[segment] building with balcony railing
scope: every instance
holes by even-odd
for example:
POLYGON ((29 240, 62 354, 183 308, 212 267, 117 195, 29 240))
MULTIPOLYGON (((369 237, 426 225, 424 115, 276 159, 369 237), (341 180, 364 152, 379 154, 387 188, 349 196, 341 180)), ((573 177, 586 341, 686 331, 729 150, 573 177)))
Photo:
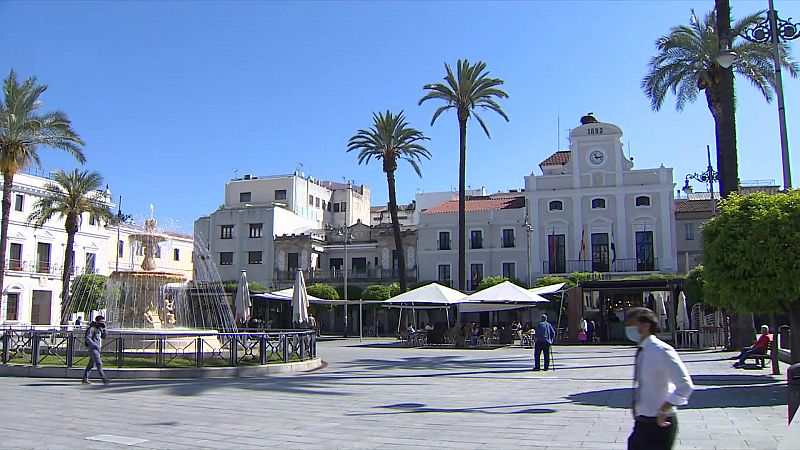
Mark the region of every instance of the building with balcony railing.
MULTIPOLYGON (((35 228, 29 224, 28 217, 33 211, 36 200, 46 195, 45 186, 50 180, 46 177, 24 173, 15 176, 11 196, 12 205, 9 220, 8 241, 5 278, 0 306, 0 323, 45 325, 58 324, 60 316, 61 281, 67 236, 62 219, 56 217, 48 221, 41 228, 35 228)), ((110 234, 104 224, 92 220, 87 215, 82 218, 79 230, 75 236, 72 273, 76 275, 96 273, 103 270, 107 263, 107 250, 110 242, 110 234)), ((106 190, 101 197, 111 206, 111 192, 106 190)))
MULTIPOLYGON (((471 291, 487 276, 504 276, 532 284, 536 278, 546 275, 561 275, 576 272, 596 272, 612 277, 623 274, 661 272, 672 273, 677 272, 672 169, 664 167, 633 170, 633 160, 623 154, 621 129, 612 124, 597 122, 591 115, 582 118, 582 125, 570 132, 570 149, 555 152, 539 164, 542 174, 525 176, 525 188, 486 196, 468 196, 466 203, 467 286, 462 287, 471 291)), ((420 259, 420 279, 444 282, 458 278, 457 258, 458 252, 457 201, 451 200, 420 212, 418 251, 420 259)))
MULTIPOLYGON (((359 222, 348 228, 347 250, 345 258, 345 231, 341 228, 331 228, 295 235, 275 236, 275 275, 271 286, 276 289, 290 286, 294 280, 297 269, 303 270, 307 284, 324 283, 339 286, 344 284, 346 263, 348 284, 364 287, 373 284, 389 284, 399 280, 399 273, 395 248, 393 231, 390 225, 372 226, 359 222)), ((406 280, 411 283, 417 281, 417 262, 416 258, 417 236, 417 227, 401 227, 406 263, 406 280)))
MULTIPOLYGON (((10 215, 5 280, 3 301, 0 307, 0 323, 15 324, 58 325, 61 317, 62 280, 64 255, 67 237, 64 227, 63 219, 56 217, 48 221, 40 228, 35 228, 29 224, 28 217, 33 211, 34 203, 45 194, 46 177, 26 173, 15 175, 12 191, 12 207, 10 215)), ((123 224, 118 227, 98 222, 85 215, 75 236, 71 277, 89 274, 109 275, 115 270, 133 270, 140 266, 144 257, 142 248, 127 238, 132 234, 141 232, 142 228, 132 224, 123 224)), ((193 236, 166 232, 172 238, 160 244, 155 253, 156 270, 181 273, 190 279, 192 271, 193 236)), ((107 188, 103 193, 104 200, 112 210, 111 193, 107 188)))

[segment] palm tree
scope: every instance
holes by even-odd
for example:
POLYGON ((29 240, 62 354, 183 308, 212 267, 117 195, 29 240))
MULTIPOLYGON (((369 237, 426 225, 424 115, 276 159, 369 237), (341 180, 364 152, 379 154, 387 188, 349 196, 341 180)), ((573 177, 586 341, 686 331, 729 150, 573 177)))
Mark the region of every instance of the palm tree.
POLYGON ((397 208, 395 173, 399 160, 405 160, 410 164, 417 174, 421 177, 420 163, 422 158, 430 159, 430 152, 419 142, 430 139, 421 132, 409 126, 402 111, 396 115, 387 110, 384 114, 378 113, 373 113, 373 125, 368 130, 360 129, 348 142, 347 152, 358 150, 358 164, 368 163, 373 157, 378 160, 382 160, 383 170, 386 174, 389 194, 389 202, 388 207, 391 215, 399 277, 400 290, 404 293, 407 289, 406 265, 397 208))
POLYGON ((53 173, 51 181, 45 184, 45 195, 36 201, 28 220, 36 228, 42 227, 46 221, 56 217, 64 220, 64 226, 67 236, 63 265, 62 284, 62 323, 65 323, 72 309, 70 302, 69 289, 70 277, 73 271, 73 251, 75 236, 81 226, 83 213, 88 213, 90 220, 101 222, 108 222, 111 217, 111 212, 105 200, 105 195, 100 189, 103 184, 103 177, 96 171, 79 171, 75 169, 70 172, 58 170, 53 173))
MULTIPOLYGON (((725 84, 727 70, 751 82, 762 94, 769 103, 772 99, 775 86, 774 71, 774 62, 770 45, 750 42, 740 37, 746 29, 764 19, 763 12, 752 14, 736 22, 730 30, 730 36, 734 36, 731 49, 738 55, 730 69, 722 68, 715 59, 720 49, 717 27, 717 13, 713 10, 707 14, 701 23, 692 11, 691 25, 682 25, 672 28, 667 36, 659 38, 655 44, 659 53, 649 61, 649 70, 640 85, 651 101, 652 110, 659 111, 669 92, 676 96, 675 110, 682 111, 686 105, 695 101, 700 92, 704 91, 708 106, 715 120, 715 129, 720 190, 723 196, 738 190, 738 169, 733 111, 725 112, 725 101, 731 90, 730 83, 726 93, 725 84)), ((781 64, 795 78, 800 67, 790 56, 788 46, 780 43, 781 64)))
POLYGON ((503 99, 509 96, 498 87, 505 82, 498 78, 490 78, 485 62, 479 61, 472 66, 467 59, 457 61, 457 70, 455 75, 449 65, 445 63, 446 75, 444 79, 445 83, 426 84, 423 88, 429 92, 418 101, 419 105, 430 99, 442 100, 444 104, 437 109, 432 116, 431 126, 445 110, 456 109, 459 128, 459 142, 460 146, 459 163, 458 233, 459 289, 466 289, 466 236, 465 223, 466 151, 467 123, 470 117, 474 116, 487 136, 491 138, 487 125, 477 112, 477 109, 488 109, 497 113, 508 122, 509 118, 495 99, 503 99))
MULTIPOLYGON (((85 160, 81 147, 84 143, 72 128, 71 122, 65 113, 60 111, 40 112, 42 105, 39 98, 48 86, 36 84, 36 77, 30 77, 20 85, 15 74, 13 69, 3 83, 3 98, 0 102, 0 171, 3 177, 2 208, 2 217, 0 221, 0 290, 3 290, 6 265, 6 253, 11 204, 11 195, 14 175, 30 165, 40 166, 39 147, 43 146, 65 150, 72 155, 82 164, 85 160)), ((5 296, 0 293, 0 307, 5 301, 5 296)))

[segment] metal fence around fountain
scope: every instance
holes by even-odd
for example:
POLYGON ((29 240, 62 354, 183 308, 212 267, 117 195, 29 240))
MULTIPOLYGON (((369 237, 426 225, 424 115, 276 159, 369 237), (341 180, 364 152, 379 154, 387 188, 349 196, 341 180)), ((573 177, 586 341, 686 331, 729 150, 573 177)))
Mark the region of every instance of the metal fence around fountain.
MULTIPOLYGON (((128 333, 120 330, 109 334, 103 341, 102 351, 104 367, 131 368, 187 368, 247 366, 306 361, 317 357, 315 332, 307 330, 284 330, 271 332, 203 333, 180 332, 170 333, 128 333)), ((88 363, 88 350, 84 343, 85 329, 71 327, 59 329, 2 329, 0 361, 3 365, 11 364, 64 367, 81 367, 88 363)))

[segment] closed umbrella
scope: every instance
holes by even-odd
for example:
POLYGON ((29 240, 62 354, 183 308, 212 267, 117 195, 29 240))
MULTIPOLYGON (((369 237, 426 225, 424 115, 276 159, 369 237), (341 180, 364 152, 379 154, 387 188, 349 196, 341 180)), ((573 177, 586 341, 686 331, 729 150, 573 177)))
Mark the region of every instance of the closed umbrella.
POLYGON ((296 275, 292 296, 292 317, 293 323, 300 324, 307 323, 309 319, 308 311, 309 303, 308 295, 306 291, 306 286, 302 271, 298 269, 296 275))
POLYGON ((246 321, 250 318, 250 309, 252 305, 247 280, 246 270, 242 270, 238 286, 236 299, 234 304, 235 308, 235 314, 236 322, 239 323, 246 321))
POLYGON ((677 321, 677 325, 678 329, 682 330, 686 330, 691 329, 691 322, 689 314, 688 314, 686 297, 683 291, 679 293, 678 300, 677 321))
POLYGON ((667 310, 665 304, 663 295, 661 293, 657 293, 655 297, 656 303, 656 312, 658 319, 659 323, 659 327, 662 331, 666 329, 667 319, 667 310))

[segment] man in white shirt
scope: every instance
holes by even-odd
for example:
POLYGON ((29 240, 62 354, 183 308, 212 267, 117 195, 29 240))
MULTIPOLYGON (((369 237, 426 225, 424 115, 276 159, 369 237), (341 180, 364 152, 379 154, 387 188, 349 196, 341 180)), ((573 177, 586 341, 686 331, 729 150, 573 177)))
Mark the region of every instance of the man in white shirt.
POLYGON ((628 450, 644 449, 651 450, 672 448, 678 429, 678 425, 675 407, 685 405, 694 388, 690 375, 674 348, 657 338, 655 334, 658 330, 658 322, 653 312, 645 308, 633 308, 628 310, 625 321, 627 338, 638 343, 634 377, 633 415, 635 422, 633 431, 628 440, 628 450))

